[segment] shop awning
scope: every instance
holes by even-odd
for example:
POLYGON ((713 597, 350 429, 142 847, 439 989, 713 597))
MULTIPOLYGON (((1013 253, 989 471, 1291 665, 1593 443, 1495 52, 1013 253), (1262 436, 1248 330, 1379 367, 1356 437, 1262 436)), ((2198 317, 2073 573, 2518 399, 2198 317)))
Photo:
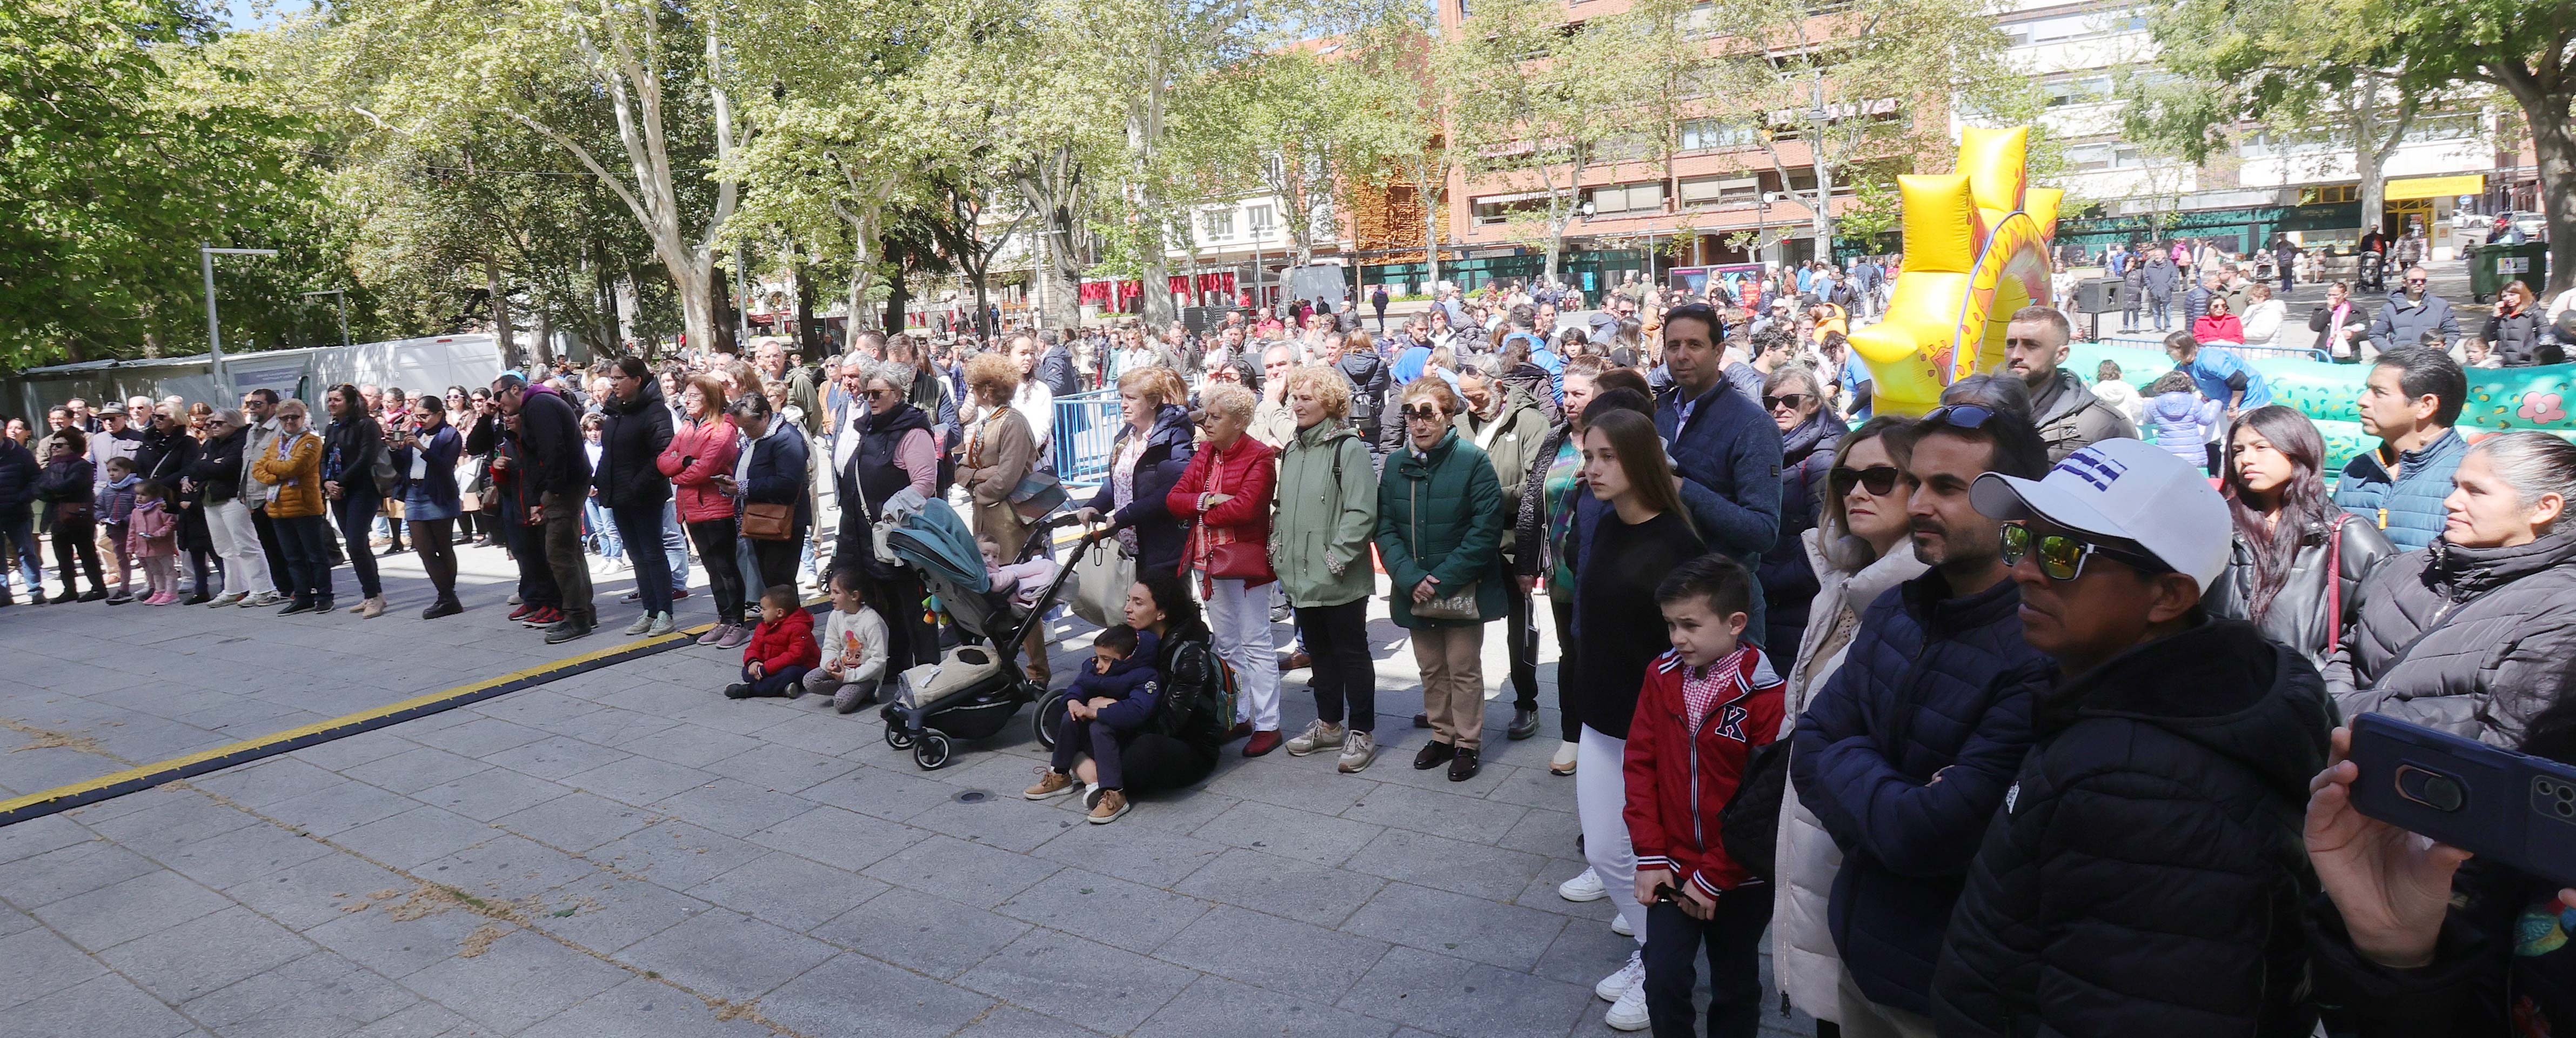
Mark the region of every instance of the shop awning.
POLYGON ((2421 199, 2480 194, 2484 192, 2484 174, 2463 174, 2450 176, 2422 177, 2389 180, 2385 186, 2385 198, 2390 201, 2421 199))

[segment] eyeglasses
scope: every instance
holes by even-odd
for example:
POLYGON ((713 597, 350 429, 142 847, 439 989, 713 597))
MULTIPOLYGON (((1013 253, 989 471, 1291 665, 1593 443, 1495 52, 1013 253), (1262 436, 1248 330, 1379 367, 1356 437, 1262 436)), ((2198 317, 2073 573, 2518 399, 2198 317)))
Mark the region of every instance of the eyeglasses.
POLYGON ((1422 405, 1420 406, 1408 406, 1402 409, 1402 413, 1408 421, 1439 422, 1446 420, 1446 415, 1437 405, 1422 405))
POLYGON ((1995 419, 1999 413, 1985 406, 1972 404, 1957 404, 1938 407, 1926 414, 1922 420, 1924 424, 1940 423, 1963 429, 1976 429, 1995 419))
POLYGON ((2031 553, 2035 543, 2042 572, 2052 580, 2064 582, 2080 577, 2086 560, 2097 554, 2125 564, 2145 576, 2169 572, 2171 568, 2151 555, 2087 541, 2069 534, 2035 534, 2026 523, 2009 522, 2002 525, 2000 536, 2001 561, 2008 567, 2016 567, 2023 558, 2031 553))
POLYGON ((1893 492, 1902 473, 1894 466, 1872 466, 1864 469, 1836 466, 1829 471, 1830 483, 1838 494, 1849 495, 1855 487, 1864 489, 1873 496, 1885 496, 1893 492))
POLYGON ((2427 279, 2421 278, 2410 278, 2405 279, 2405 283, 2409 285, 2423 285, 2427 284, 2427 279))
POLYGON ((899 395, 891 389, 871 389, 865 391, 864 395, 871 400, 895 399, 899 395))
POLYGON ((1765 410, 1777 410, 1784 407, 1794 410, 1801 408, 1812 398, 1812 394, 1795 393, 1774 396, 1765 395, 1760 399, 1765 410))

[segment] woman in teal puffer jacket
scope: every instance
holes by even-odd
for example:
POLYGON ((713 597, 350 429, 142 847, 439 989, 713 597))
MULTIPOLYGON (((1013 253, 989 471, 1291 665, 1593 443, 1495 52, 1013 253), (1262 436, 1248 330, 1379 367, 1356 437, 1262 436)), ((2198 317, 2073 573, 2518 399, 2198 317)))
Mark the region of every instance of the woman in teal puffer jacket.
POLYGON ((1414 767, 1426 770, 1448 761, 1450 781, 1465 781, 1477 774, 1484 687, 1480 659, 1485 624, 1507 613, 1500 545, 1505 519, 1501 488, 1485 452, 1460 438, 1450 424, 1465 404, 1445 380, 1425 377, 1403 387, 1401 413, 1407 436, 1404 450, 1389 457, 1379 483, 1377 543, 1392 585, 1391 610, 1395 624, 1410 631, 1414 655, 1421 670, 1425 711, 1435 734, 1414 759, 1414 767))

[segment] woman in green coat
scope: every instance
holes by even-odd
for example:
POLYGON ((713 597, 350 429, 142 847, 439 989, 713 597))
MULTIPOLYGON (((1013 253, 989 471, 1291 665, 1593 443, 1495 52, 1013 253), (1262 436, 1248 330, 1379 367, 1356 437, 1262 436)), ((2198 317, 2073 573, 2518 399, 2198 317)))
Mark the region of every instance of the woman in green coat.
POLYGON ((1478 751, 1483 710, 1481 651, 1485 624, 1507 614, 1500 546, 1505 519, 1501 487, 1486 453, 1458 436, 1451 424, 1465 404, 1445 380, 1429 376, 1404 386, 1400 399, 1407 438, 1404 451, 1389 457, 1379 483, 1377 538, 1384 566, 1392 581, 1391 612, 1397 625, 1410 631, 1414 655, 1421 670, 1425 711, 1435 734, 1415 758, 1414 767, 1426 770, 1447 761, 1450 781, 1466 781, 1479 771, 1478 751))
POLYGON ((1378 494, 1369 447, 1346 422, 1350 401, 1349 380, 1333 369, 1311 365, 1285 372, 1285 399, 1296 429, 1282 450, 1270 553, 1273 566, 1295 612, 1296 627, 1313 662, 1310 685, 1316 696, 1318 719, 1284 745, 1291 757, 1339 746, 1339 772, 1358 773, 1374 759, 1375 675, 1366 629, 1369 598, 1376 586, 1369 545, 1377 530, 1378 494))

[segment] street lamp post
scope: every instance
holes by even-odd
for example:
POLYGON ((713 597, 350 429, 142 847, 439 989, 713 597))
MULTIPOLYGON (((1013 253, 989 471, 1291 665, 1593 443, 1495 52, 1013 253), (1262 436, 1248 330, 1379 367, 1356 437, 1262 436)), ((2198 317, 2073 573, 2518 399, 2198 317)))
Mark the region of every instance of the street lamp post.
POLYGON ((336 296, 340 329, 342 331, 344 348, 351 345, 346 319, 345 298, 345 289, 333 289, 303 292, 301 297, 308 298, 324 295, 336 296))
POLYGON ((213 273, 213 256, 220 255, 278 256, 278 250, 267 249, 215 248, 202 244, 199 248, 209 330, 211 373, 218 387, 228 398, 232 393, 232 385, 225 370, 220 339, 219 320, 213 273))

